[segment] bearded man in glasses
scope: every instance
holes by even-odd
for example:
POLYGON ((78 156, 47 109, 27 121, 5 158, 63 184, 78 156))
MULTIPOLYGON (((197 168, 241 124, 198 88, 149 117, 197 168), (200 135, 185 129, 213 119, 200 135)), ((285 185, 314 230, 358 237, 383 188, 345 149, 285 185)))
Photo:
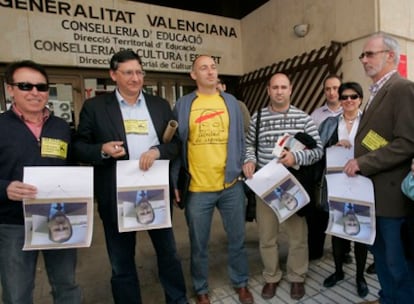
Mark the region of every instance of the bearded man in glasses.
MULTIPOLYGON (((46 107, 49 95, 48 90, 49 86, 48 77, 44 68, 33 61, 19 61, 11 64, 6 68, 5 77, 7 85, 7 91, 12 100, 11 108, 7 111, 0 115, 0 264, 0 273, 2 288, 2 303, 32 303, 37 259, 39 251, 22 251, 25 235, 22 200, 35 198, 37 191, 36 187, 22 182, 24 166, 61 166, 67 164, 68 148, 70 141, 70 129, 68 125, 63 119, 53 116, 46 107)), ((48 276, 52 291, 53 302, 57 304, 70 303, 81 303, 81 290, 75 281, 76 249, 42 250, 48 276)))
POLYGON ((396 40, 388 35, 381 33, 370 36, 364 45, 362 53, 359 57, 367 76, 371 78, 373 83, 370 88, 371 95, 365 108, 355 138, 355 159, 349 160, 343 171, 349 176, 360 174, 368 177, 373 181, 375 192, 376 238, 370 249, 374 256, 375 265, 381 288, 379 294, 380 300, 372 303, 410 303, 414 297, 414 274, 412 270, 413 260, 407 259, 408 242, 401 236, 408 235, 411 239, 414 233, 407 233, 405 228, 413 225, 414 205, 401 191, 401 182, 408 173, 414 153, 414 83, 401 77, 397 71, 400 55, 400 47, 396 40))

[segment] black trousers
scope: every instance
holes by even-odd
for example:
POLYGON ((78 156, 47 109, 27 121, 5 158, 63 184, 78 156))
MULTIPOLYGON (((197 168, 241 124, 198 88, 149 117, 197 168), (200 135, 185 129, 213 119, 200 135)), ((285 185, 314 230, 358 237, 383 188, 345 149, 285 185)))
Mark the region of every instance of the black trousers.
POLYGON ((324 252, 325 232, 329 218, 329 214, 325 211, 313 205, 308 211, 309 212, 305 215, 308 227, 308 240, 309 256, 309 260, 318 259, 322 257, 324 252))
MULTIPOLYGON (((332 236, 332 244, 333 254, 335 265, 335 269, 336 273, 343 273, 342 265, 343 267, 344 258, 346 251, 350 246, 351 241, 343 239, 338 237, 332 236)), ((356 263, 356 267, 357 279, 362 279, 364 276, 365 267, 367 258, 367 251, 368 253, 367 245, 359 242, 354 242, 354 252, 356 263)))

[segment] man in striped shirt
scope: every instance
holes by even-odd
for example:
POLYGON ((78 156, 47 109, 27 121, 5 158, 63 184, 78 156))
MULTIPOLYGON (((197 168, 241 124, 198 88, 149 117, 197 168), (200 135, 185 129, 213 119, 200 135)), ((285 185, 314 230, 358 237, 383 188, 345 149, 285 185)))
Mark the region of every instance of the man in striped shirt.
MULTIPOLYGON (((251 178, 256 169, 259 169, 275 158, 272 152, 279 137, 287 133, 293 135, 299 132, 306 133, 316 141, 316 147, 295 152, 284 150, 277 161, 289 168, 297 165, 304 166, 313 164, 322 158, 323 149, 315 123, 309 115, 292 105, 290 101, 292 86, 286 74, 276 73, 270 78, 267 88, 270 101, 267 107, 260 109, 261 115, 258 131, 256 128, 257 112, 252 116, 246 141, 246 155, 243 170, 246 177, 251 178), (256 132, 258 132, 257 159, 256 155, 256 132)), ((278 240, 279 226, 283 225, 289 238, 289 254, 287 262, 287 278, 291 284, 290 296, 297 301, 305 295, 304 281, 308 268, 308 259, 307 226, 305 218, 295 214, 280 224, 276 215, 264 201, 257 197, 256 217, 259 230, 260 253, 264 267, 263 274, 265 282, 262 292, 262 298, 271 299, 275 294, 277 286, 282 277, 282 272, 279 265, 278 240)))

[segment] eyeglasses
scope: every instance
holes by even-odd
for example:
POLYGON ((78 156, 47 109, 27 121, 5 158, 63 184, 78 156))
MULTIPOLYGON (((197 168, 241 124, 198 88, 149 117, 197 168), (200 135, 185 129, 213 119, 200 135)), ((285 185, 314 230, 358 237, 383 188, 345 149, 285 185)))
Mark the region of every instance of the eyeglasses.
POLYGON ((137 75, 139 77, 144 77, 145 75, 145 71, 137 70, 133 71, 135 70, 128 70, 124 71, 120 70, 116 70, 119 72, 124 76, 130 78, 131 78, 135 75, 137 75))
POLYGON ((365 57, 369 58, 373 58, 376 55, 380 53, 390 52, 390 50, 382 50, 378 51, 368 51, 362 52, 358 58, 361 60, 365 57))
POLYGON ((338 98, 341 100, 348 100, 349 97, 351 100, 355 100, 359 98, 359 95, 357 94, 354 94, 350 95, 342 95, 338 98))
POLYGON ((16 83, 10 83, 9 85, 13 86, 17 86, 19 90, 24 91, 32 91, 33 88, 36 87, 37 91, 42 92, 47 92, 49 89, 49 84, 46 83, 34 84, 27 82, 20 82, 16 83))

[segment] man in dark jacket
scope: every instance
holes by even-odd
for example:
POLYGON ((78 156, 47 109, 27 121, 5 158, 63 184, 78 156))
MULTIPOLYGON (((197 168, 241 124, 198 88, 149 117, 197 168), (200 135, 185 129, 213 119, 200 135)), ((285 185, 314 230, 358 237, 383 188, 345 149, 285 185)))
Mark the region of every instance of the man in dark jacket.
MULTIPOLYGON (((80 113, 80 121, 74 144, 74 154, 77 159, 94 165, 94 187, 97 200, 99 213, 103 223, 108 253, 112 267, 112 277, 111 281, 113 297, 116 304, 135 304, 142 303, 135 261, 136 232, 118 232, 117 217, 116 165, 117 160, 135 159, 141 170, 148 170, 157 159, 174 159, 178 153, 178 145, 175 139, 168 143, 162 143, 162 136, 172 116, 171 107, 166 100, 143 93, 144 74, 141 59, 135 52, 124 50, 113 55, 110 62, 110 76, 117 85, 115 92, 103 94, 86 101, 80 113)), ((166 302, 170 304, 176 304, 187 303, 185 284, 180 261, 177 255, 174 237, 172 228, 148 230, 149 234, 157 255, 160 280, 164 287, 166 302)))
MULTIPOLYGON (((36 187, 22 182, 24 166, 61 166, 66 165, 70 140, 70 128, 65 121, 52 115, 46 107, 49 95, 49 86, 48 77, 44 68, 31 61, 21 61, 10 64, 5 73, 7 90, 13 101, 11 109, 0 115, 0 267, 3 303, 32 303, 37 259, 39 251, 22 251, 25 235, 22 200, 35 198, 37 191, 36 187)), ((59 250, 43 250, 45 265, 51 286, 55 304, 72 304, 81 303, 81 291, 75 280, 76 256, 76 249, 63 249, 59 250)))

